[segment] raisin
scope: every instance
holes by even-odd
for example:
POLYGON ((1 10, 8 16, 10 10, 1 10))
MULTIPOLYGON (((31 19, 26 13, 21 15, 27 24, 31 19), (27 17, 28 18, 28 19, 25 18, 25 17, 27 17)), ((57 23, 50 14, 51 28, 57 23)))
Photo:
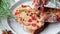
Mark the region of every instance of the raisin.
POLYGON ((39 23, 39 21, 36 22, 39 23))
POLYGON ((38 10, 40 10, 40 7, 38 7, 38 10))

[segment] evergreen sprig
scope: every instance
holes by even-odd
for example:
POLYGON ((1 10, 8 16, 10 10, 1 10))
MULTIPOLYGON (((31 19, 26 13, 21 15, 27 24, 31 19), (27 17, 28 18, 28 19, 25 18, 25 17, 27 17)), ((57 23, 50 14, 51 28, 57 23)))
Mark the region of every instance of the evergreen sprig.
POLYGON ((0 18, 11 17, 12 17, 12 14, 10 9, 11 3, 11 2, 15 0, 0 0, 0 18))

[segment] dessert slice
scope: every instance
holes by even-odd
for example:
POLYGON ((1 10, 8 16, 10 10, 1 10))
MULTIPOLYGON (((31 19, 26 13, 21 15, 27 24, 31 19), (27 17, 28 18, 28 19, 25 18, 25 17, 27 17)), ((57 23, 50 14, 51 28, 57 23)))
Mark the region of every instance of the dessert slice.
POLYGON ((38 29, 41 31, 43 30, 44 22, 44 15, 40 14, 36 14, 40 11, 34 9, 27 5, 24 5, 22 6, 17 9, 16 10, 15 14, 17 22, 23 25, 24 26, 26 26, 27 30, 31 32, 32 33, 33 31, 33 34, 35 34, 34 31, 38 29), (41 28, 41 29, 40 30, 40 28, 41 28))
POLYGON ((60 9, 55 8, 45 7, 45 11, 44 9, 46 16, 46 20, 45 21, 52 23, 56 22, 60 22, 60 9))

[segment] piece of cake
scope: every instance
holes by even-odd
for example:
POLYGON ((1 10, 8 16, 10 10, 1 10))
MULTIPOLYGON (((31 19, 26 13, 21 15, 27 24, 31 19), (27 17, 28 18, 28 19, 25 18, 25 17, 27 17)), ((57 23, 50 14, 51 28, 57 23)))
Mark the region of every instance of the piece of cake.
POLYGON ((46 16, 46 20, 44 20, 51 23, 60 22, 60 9, 55 8, 45 7, 45 11, 44 9, 46 16))
POLYGON ((30 30, 28 31, 33 32, 38 29, 44 26, 44 16, 41 12, 41 14, 36 14, 40 11, 30 8, 32 7, 25 5, 27 6, 21 6, 20 8, 16 9, 15 15, 16 17, 17 22, 18 22, 23 25, 26 26, 27 30, 30 30))

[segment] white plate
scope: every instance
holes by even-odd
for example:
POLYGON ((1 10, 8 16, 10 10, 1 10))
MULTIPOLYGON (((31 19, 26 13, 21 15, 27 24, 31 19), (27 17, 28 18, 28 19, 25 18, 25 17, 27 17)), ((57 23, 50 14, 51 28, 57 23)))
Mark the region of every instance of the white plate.
MULTIPOLYGON (((16 19, 11 18, 13 19, 2 20, 2 24, 3 24, 6 29, 7 25, 11 30, 18 34, 31 34, 28 32, 24 31, 22 26, 18 23, 14 20, 16 19), (4 21, 8 21, 5 23, 3 23, 4 21), (5 24, 6 25, 4 25, 4 24, 5 24)), ((54 23, 56 24, 51 24, 40 34, 57 34, 58 31, 60 31, 60 23, 54 23)), ((14 14, 14 10, 22 4, 26 4, 31 6, 32 8, 32 0, 21 0, 19 1, 11 7, 12 13, 14 14)), ((49 2, 48 5, 45 5, 51 7, 56 7, 53 3, 49 2)), ((14 16, 15 15, 13 15, 13 16, 14 16)))

